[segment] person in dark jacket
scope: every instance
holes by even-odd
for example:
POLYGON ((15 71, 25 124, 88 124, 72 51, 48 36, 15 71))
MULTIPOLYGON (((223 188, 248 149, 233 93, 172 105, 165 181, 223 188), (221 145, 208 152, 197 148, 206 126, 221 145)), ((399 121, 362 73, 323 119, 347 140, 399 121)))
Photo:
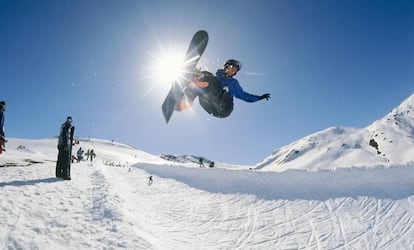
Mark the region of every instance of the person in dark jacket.
MULTIPOLYGON (((241 68, 241 62, 230 58, 224 65, 224 69, 217 70, 215 77, 212 73, 205 71, 201 72, 191 80, 190 84, 185 93, 186 98, 183 98, 184 102, 192 102, 198 95, 200 105, 210 114, 219 118, 224 118, 230 115, 233 110, 233 97, 249 102, 254 102, 265 99, 270 100, 270 94, 256 95, 250 94, 244 91, 240 85, 237 79, 233 78, 241 68)), ((192 104, 178 102, 179 110, 183 110, 192 104)))
POLYGON ((71 162, 72 150, 74 131, 75 127, 72 124, 72 117, 69 116, 65 122, 61 125, 58 141, 58 159, 56 167, 56 177, 61 178, 65 180, 71 180, 70 172, 71 162))
POLYGON ((83 156, 84 150, 80 147, 77 152, 77 163, 79 163, 82 159, 83 161, 83 156))
POLYGON ((199 164, 200 168, 203 167, 204 167, 204 162, 202 157, 199 157, 199 164))
POLYGON ((0 153, 2 153, 2 151, 5 151, 5 144, 7 141, 5 136, 4 127, 4 113, 6 110, 6 104, 4 101, 0 101, 0 153))

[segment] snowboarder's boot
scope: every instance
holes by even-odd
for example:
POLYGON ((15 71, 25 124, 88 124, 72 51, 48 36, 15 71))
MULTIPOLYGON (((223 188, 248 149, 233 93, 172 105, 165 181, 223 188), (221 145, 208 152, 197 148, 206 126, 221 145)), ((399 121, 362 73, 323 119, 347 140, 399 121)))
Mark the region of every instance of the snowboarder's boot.
POLYGON ((187 79, 187 84, 183 91, 182 97, 178 100, 177 99, 177 104, 175 110, 179 111, 183 111, 192 107, 193 102, 196 97, 201 95, 204 94, 204 90, 210 85, 207 81, 201 81, 198 79, 200 75, 200 70, 197 70, 196 72, 190 75, 188 81, 187 79))

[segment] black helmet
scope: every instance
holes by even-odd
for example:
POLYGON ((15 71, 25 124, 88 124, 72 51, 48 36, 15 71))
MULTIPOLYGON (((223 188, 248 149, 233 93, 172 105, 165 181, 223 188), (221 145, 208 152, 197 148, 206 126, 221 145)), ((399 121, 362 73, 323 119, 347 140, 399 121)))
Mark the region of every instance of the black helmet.
POLYGON ((240 63, 239 61, 232 59, 228 60, 227 60, 224 65, 225 68, 230 65, 236 66, 238 69, 238 71, 240 71, 242 67, 241 61, 240 63))

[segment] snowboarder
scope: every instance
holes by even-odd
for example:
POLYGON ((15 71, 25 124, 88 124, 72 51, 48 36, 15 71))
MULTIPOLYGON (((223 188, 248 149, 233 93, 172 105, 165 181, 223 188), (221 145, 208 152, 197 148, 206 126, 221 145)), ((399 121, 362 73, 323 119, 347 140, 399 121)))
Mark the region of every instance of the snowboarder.
POLYGON ((200 105, 210 114, 219 118, 224 118, 230 115, 233 110, 233 97, 249 102, 254 102, 265 99, 269 100, 271 94, 267 93, 262 95, 255 95, 245 92, 240 85, 237 79, 233 78, 241 69, 242 65, 239 61, 232 59, 225 61, 224 68, 217 70, 215 77, 212 73, 205 71, 201 72, 194 75, 184 93, 184 98, 178 103, 179 111, 184 110, 192 105, 191 103, 198 95, 200 105))
POLYGON ((148 179, 148 185, 151 185, 153 182, 153 176, 149 176, 148 179))
POLYGON ((62 125, 60 129, 60 134, 58 140, 58 159, 56 167, 56 177, 61 178, 65 180, 71 180, 70 171, 73 140, 74 131, 75 127, 72 124, 72 117, 68 116, 66 120, 62 125))
POLYGON ((0 153, 1 155, 2 151, 5 151, 5 144, 7 141, 5 137, 4 126, 4 113, 6 110, 6 105, 5 101, 0 101, 0 153))

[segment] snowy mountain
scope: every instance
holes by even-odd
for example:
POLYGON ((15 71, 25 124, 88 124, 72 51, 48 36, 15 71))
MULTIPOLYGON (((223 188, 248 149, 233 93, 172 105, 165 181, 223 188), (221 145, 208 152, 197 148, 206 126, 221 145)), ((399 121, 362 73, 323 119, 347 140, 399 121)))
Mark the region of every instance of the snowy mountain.
POLYGON ((279 149, 260 163, 256 165, 256 168, 264 171, 284 171, 288 169, 298 169, 315 170, 326 169, 347 168, 353 166, 359 166, 372 167, 380 165, 388 166, 394 164, 403 164, 414 159, 414 93, 402 103, 383 118, 363 129, 342 127, 332 127, 303 138, 279 149))
POLYGON ((411 160, 413 128, 413 109, 414 97, 410 97, 387 116, 364 129, 335 127, 313 134, 278 150, 252 170, 252 166, 235 166, 217 162, 214 168, 200 168, 196 157, 169 157, 165 159, 117 142, 93 139, 80 139, 73 151, 93 149, 97 156, 93 161, 84 161, 72 164, 71 182, 54 177, 57 154, 57 138, 33 140, 9 138, 7 151, 0 155, 0 249, 366 249, 414 249, 414 164, 411 160), (154 183, 148 182, 151 175, 154 183))
POLYGON ((206 163, 207 165, 212 161, 200 156, 184 155, 161 155, 160 157, 166 160, 174 162, 183 163, 194 163, 199 164, 200 160, 201 159, 203 163, 206 163))

